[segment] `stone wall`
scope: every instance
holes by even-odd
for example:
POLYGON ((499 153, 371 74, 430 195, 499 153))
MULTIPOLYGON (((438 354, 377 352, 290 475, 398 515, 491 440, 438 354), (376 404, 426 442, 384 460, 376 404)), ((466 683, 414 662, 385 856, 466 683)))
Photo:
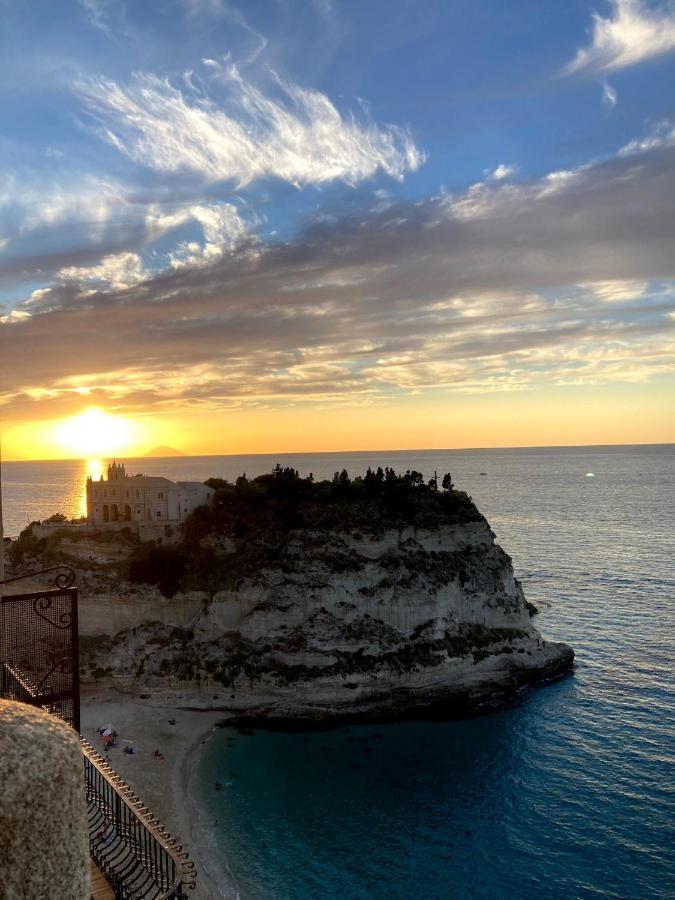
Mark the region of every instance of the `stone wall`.
POLYGON ((89 841, 85 800, 83 761, 78 736, 69 726, 38 708, 0 699, 0 874, 0 896, 5 900, 36 900, 41 897, 62 900, 90 900, 90 872, 89 841))

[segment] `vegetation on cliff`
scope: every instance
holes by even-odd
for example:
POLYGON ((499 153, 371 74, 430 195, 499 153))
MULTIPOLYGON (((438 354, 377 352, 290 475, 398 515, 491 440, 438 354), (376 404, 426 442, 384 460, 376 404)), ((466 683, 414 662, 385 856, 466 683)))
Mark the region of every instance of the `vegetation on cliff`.
MULTIPOLYGON (((468 495, 454 489, 450 475, 443 476, 440 489, 436 479, 425 482, 422 474, 411 470, 399 475, 391 468, 370 470, 362 477, 350 478, 346 470, 335 474, 332 480, 315 481, 311 475, 305 479, 293 468, 277 465, 271 473, 249 480, 243 475, 233 483, 215 477, 205 482, 215 490, 212 504, 196 509, 186 521, 181 543, 169 547, 150 543, 138 546, 130 556, 128 576, 131 581, 155 584, 168 596, 179 590, 200 589, 214 591, 233 586, 238 580, 271 565, 284 570, 289 540, 301 539, 310 546, 313 540, 324 545, 326 533, 379 534, 412 526, 433 529, 445 524, 460 524, 484 520, 468 495)), ((343 548, 335 546, 330 565, 336 571, 357 567, 357 560, 343 548)))
POLYGON ((113 531, 100 530, 94 531, 87 530, 79 531, 64 524, 64 528, 55 528, 48 536, 37 537, 34 527, 43 524, 59 525, 65 522, 65 516, 56 514, 48 519, 31 522, 9 546, 9 564, 13 572, 18 572, 35 567, 62 564, 70 565, 79 570, 86 558, 86 569, 108 572, 110 568, 110 560, 118 555, 126 558, 126 554, 139 543, 138 536, 129 528, 113 531))

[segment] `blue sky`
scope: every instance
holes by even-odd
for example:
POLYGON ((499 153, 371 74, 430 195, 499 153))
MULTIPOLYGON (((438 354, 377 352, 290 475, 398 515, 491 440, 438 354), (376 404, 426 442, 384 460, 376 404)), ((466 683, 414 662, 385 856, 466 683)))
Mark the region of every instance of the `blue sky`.
POLYGON ((17 421, 43 414, 41 396, 65 410, 80 401, 73 391, 84 384, 102 401, 127 411, 162 405, 152 391, 159 381, 176 404, 203 403, 208 408, 284 402, 290 393, 303 402, 375 402, 376 397, 420 391, 527 390, 541 384, 648 382, 670 378, 675 233, 672 197, 675 142, 675 3, 646 0, 437 0, 302 0, 198 0, 26 2, 0 0, 4 76, 0 93, 0 321, 18 355, 65 329, 78 364, 72 372, 46 361, 44 373, 14 365, 1 402, 17 421), (158 345, 141 373, 131 355, 96 353, 96 339, 115 307, 131 317, 139 345, 152 333, 158 345), (236 324, 237 347, 209 344, 209 332, 236 324), (240 365, 265 348, 274 365, 240 365), (153 317, 154 303, 167 301, 161 330, 153 317), (458 338, 471 318, 479 324, 465 343, 458 338), (72 338, 73 315, 81 322, 82 346, 72 338), (199 370, 201 389, 193 394, 185 386, 199 370), (349 331, 366 335, 362 347, 349 342, 349 331), (257 309, 259 331, 246 321, 257 309))

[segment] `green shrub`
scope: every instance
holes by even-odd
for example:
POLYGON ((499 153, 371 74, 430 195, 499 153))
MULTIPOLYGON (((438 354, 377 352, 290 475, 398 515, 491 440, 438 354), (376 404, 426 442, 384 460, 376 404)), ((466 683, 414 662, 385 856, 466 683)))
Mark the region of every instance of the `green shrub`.
POLYGON ((185 554, 181 547, 158 546, 153 541, 138 546, 129 558, 128 567, 128 577, 130 581, 156 585, 166 597, 171 597, 179 590, 186 568, 185 554))

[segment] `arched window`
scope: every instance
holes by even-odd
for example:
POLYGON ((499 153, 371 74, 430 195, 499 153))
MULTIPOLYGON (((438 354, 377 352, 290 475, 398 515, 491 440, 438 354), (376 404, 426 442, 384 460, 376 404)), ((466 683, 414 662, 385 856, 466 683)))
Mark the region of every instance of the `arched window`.
POLYGON ((103 520, 107 523, 110 519, 110 515, 109 508, 107 504, 106 503, 103 507, 103 520))
POLYGON ((112 504, 111 509, 111 520, 115 522, 119 521, 119 510, 117 504, 112 504))
POLYGON ((131 508, 129 504, 126 504, 124 508, 124 521, 131 521, 132 517, 132 513, 131 508))

